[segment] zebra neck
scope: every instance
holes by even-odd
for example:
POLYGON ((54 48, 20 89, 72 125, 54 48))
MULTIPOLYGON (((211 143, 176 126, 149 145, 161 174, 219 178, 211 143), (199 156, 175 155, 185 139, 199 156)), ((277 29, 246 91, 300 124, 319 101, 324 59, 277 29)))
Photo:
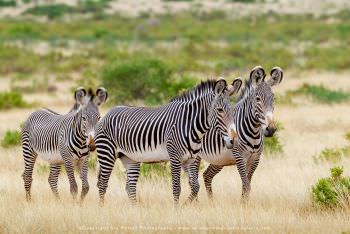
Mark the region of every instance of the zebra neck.
POLYGON ((246 135, 250 136, 252 138, 256 139, 260 139, 262 136, 262 127, 260 123, 256 118, 254 113, 255 109, 252 103, 247 98, 245 101, 241 103, 241 105, 237 107, 238 112, 235 116, 238 128, 241 128, 237 131, 242 131, 246 135))
POLYGON ((81 125, 82 117, 82 111, 80 110, 75 114, 74 118, 72 132, 73 130, 73 135, 75 136, 76 140, 83 145, 86 143, 86 138, 88 137, 84 136, 84 135, 81 128, 82 124, 81 125))

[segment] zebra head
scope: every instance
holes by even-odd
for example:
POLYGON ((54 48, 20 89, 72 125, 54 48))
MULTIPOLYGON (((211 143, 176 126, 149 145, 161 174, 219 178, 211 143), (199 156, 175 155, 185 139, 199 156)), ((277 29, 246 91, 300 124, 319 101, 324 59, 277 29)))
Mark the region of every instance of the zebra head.
POLYGON ((273 68, 270 73, 272 77, 267 81, 264 80, 266 75, 264 70, 261 66, 257 66, 251 71, 250 76, 250 81, 253 87, 253 91, 251 97, 252 108, 254 113, 255 118, 259 124, 260 123, 263 128, 264 134, 267 137, 272 137, 277 129, 275 124, 273 115, 274 111, 274 94, 272 91, 272 86, 279 84, 282 80, 283 76, 283 72, 281 68, 277 67, 273 68))
POLYGON ((215 116, 214 122, 215 128, 219 130, 225 140, 226 141, 233 142, 237 136, 236 128, 234 123, 233 114, 232 108, 230 104, 230 97, 235 93, 237 93, 242 85, 242 80, 239 78, 235 79, 228 87, 226 81, 221 77, 217 82, 214 90, 215 90, 216 99, 212 104, 216 106, 213 109, 213 116, 215 116))
POLYGON ((80 127, 82 135, 86 138, 86 143, 90 150, 90 151, 94 151, 95 149, 94 139, 95 131, 96 126, 100 118, 99 106, 107 100, 108 95, 106 90, 102 86, 96 91, 95 95, 90 88, 87 93, 86 90, 82 88, 78 88, 75 93, 75 97, 76 101, 79 105, 78 111, 76 112, 81 112, 80 127))

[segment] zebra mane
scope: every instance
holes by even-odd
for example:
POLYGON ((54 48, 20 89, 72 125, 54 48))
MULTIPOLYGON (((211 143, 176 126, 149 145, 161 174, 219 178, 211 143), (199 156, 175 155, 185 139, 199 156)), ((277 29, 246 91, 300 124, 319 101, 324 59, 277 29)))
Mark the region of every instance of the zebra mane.
POLYGON ((252 80, 250 79, 246 80, 245 79, 245 83, 244 88, 242 88, 239 95, 238 94, 237 102, 238 102, 246 98, 249 94, 252 88, 252 80))
POLYGON ((181 94, 178 96, 171 99, 170 102, 179 101, 185 101, 192 100, 196 97, 198 97, 205 93, 210 93, 208 92, 214 91, 215 83, 216 85, 216 80, 212 79, 209 79, 205 81, 201 81, 201 83, 194 88, 186 91, 181 94))
POLYGON ((89 99, 89 101, 94 100, 92 99, 96 96, 95 95, 92 89, 90 88, 89 87, 86 97, 90 98, 89 99))

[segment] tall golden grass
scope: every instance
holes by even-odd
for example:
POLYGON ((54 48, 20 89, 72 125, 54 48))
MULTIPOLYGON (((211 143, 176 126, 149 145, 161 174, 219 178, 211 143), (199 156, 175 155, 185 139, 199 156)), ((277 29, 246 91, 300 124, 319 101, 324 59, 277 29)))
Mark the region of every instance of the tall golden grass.
MULTIPOLYGON (((56 201, 51 193, 47 179, 48 175, 38 172, 37 165, 34 171, 34 179, 32 189, 33 202, 29 203, 25 202, 25 194, 21 175, 23 171, 23 161, 20 147, 0 150, 0 232, 76 232, 115 231, 131 232, 136 230, 143 231, 164 231, 181 232, 198 231, 269 232, 279 233, 283 232, 298 233, 302 231, 310 233, 337 233, 350 231, 350 211, 320 211, 313 208, 310 198, 311 186, 321 177, 328 176, 331 165, 326 163, 318 164, 313 163, 312 156, 321 151, 324 147, 341 146, 348 144, 343 136, 346 130, 350 130, 350 109, 348 103, 332 106, 310 103, 304 100, 303 105, 293 106, 278 106, 275 111, 276 119, 282 123, 285 129, 278 133, 284 145, 285 154, 274 158, 263 157, 253 177, 251 196, 248 205, 242 206, 240 202, 241 182, 236 167, 226 167, 214 180, 214 201, 208 200, 201 175, 200 180, 201 188, 198 202, 175 209, 173 205, 170 179, 140 180, 138 184, 138 205, 132 206, 129 202, 124 188, 126 179, 114 171, 107 192, 105 205, 101 208, 98 203, 97 179, 94 171, 89 172, 90 190, 83 205, 71 200, 68 181, 64 172, 59 178, 59 189, 62 201, 56 201)), ((31 110, 14 110, 0 113, 0 136, 8 128, 17 128, 25 119, 31 110)), ((183 176, 182 183, 181 204, 183 204, 189 194, 187 179, 183 176)), ((64 113, 71 106, 57 102, 57 108, 48 101, 47 105, 64 113)), ((345 168, 344 175, 350 175, 350 160, 340 162, 345 168)), ((52 96, 42 96, 40 100, 53 100, 52 96)), ((45 164, 39 158, 36 164, 45 164)), ((78 173, 75 178, 80 182, 78 173)))

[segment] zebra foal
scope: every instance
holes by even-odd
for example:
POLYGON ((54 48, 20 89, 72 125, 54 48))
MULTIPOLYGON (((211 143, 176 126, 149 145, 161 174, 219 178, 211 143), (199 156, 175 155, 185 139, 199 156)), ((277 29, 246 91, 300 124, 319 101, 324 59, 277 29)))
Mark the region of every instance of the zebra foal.
POLYGON ((58 177, 60 173, 62 163, 65 166, 70 185, 70 191, 73 197, 76 198, 77 192, 77 185, 74 174, 74 164, 77 163, 82 181, 81 202, 88 192, 89 186, 87 177, 88 167, 88 160, 89 150, 95 150, 94 141, 95 127, 100 117, 99 110, 99 106, 107 100, 107 91, 103 88, 99 88, 96 92, 96 96, 90 89, 87 93, 84 88, 78 88, 74 95, 76 103, 67 115, 61 115, 49 109, 43 109, 33 112, 25 122, 22 131, 22 146, 24 162, 24 167, 23 178, 27 201, 31 200, 31 190, 33 169, 37 156, 39 155, 50 164, 50 172, 48 180, 51 189, 55 196, 59 199, 58 188, 57 190, 58 177))

